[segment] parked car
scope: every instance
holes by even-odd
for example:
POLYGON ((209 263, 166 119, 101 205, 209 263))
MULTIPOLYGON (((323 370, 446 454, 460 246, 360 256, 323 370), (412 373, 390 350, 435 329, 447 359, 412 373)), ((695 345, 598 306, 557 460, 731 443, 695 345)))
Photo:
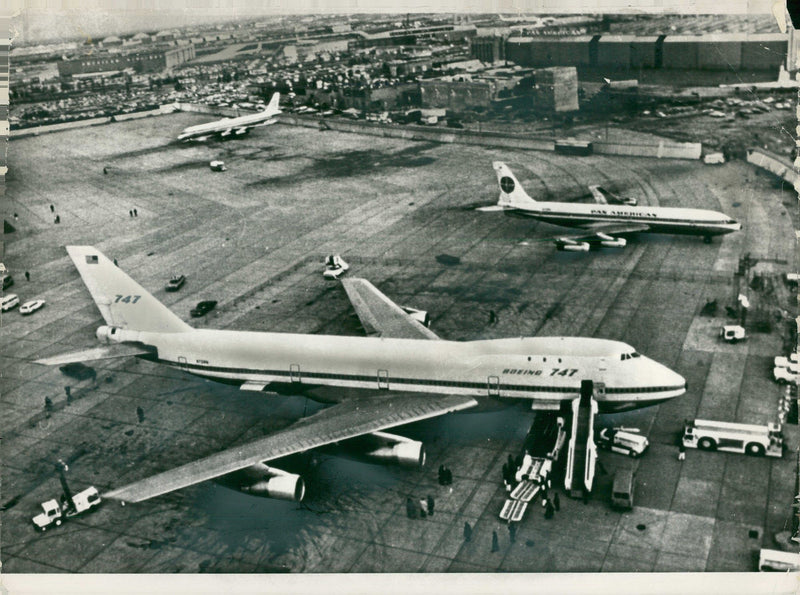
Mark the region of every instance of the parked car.
POLYGON ((29 315, 45 306, 45 300, 41 299, 36 300, 28 301, 21 306, 19 311, 21 315, 29 315))
POLYGON ((791 366, 797 366, 800 362, 800 353, 795 352, 786 357, 782 356, 778 356, 774 358, 774 367, 787 368, 791 366))
POLYGON ((788 384, 797 385, 800 374, 797 373, 797 368, 789 367, 775 367, 773 370, 773 379, 780 384, 788 384))
POLYGON ((2 274, 2 289, 4 290, 8 288, 9 287, 13 286, 14 282, 12 275, 8 274, 4 274, 3 276, 2 274))
POLYGON ((336 279, 349 270, 349 266, 338 254, 328 256, 325 261, 326 267, 325 271, 323 272, 323 276, 327 279, 336 279))
POLYGON ((639 433, 638 429, 621 427, 619 428, 603 428, 596 436, 596 445, 601 448, 636 458, 642 455, 648 447, 649 443, 648 439, 639 433))
POLYGON ((182 287, 186 280, 185 275, 176 275, 171 277, 165 287, 165 291, 177 291, 182 287))
POLYGON ((0 299, 0 311, 5 312, 10 310, 19 305, 19 297, 15 294, 9 294, 0 299))
POLYGON ((217 301, 211 300, 206 301, 202 301, 197 304, 190 312, 191 317, 201 317, 214 309, 217 305, 217 301))

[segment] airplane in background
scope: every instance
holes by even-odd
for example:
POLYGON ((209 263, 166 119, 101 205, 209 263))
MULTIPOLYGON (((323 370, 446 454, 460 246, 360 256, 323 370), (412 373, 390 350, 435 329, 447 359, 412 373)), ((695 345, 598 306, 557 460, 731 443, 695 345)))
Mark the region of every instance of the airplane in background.
POLYGON ((301 500, 305 491, 302 477, 266 465, 271 460, 328 445, 362 444, 360 456, 372 461, 408 465, 424 465, 424 444, 383 430, 457 411, 500 403, 524 402, 532 409, 555 409, 578 398, 584 379, 604 383, 605 391, 596 398, 601 411, 615 412, 656 404, 685 393, 686 379, 664 366, 642 355, 625 343, 594 338, 556 337, 520 338, 458 342, 443 340, 364 279, 351 278, 341 281, 368 336, 361 337, 198 329, 189 326, 92 246, 67 246, 67 251, 106 322, 95 331, 101 346, 79 352, 41 359, 37 363, 50 365, 127 356, 136 356, 206 378, 238 386, 243 390, 305 396, 329 406, 279 431, 105 493, 104 497, 125 502, 137 502, 211 479, 237 477, 233 487, 253 495, 301 500))
POLYGON ((742 225, 723 213, 707 210, 688 208, 599 204, 584 204, 536 201, 527 194, 509 168, 503 162, 493 162, 500 190, 498 204, 478 209, 484 211, 502 210, 508 215, 530 217, 560 226, 581 228, 585 233, 576 235, 554 237, 557 250, 574 251, 589 251, 592 245, 621 248, 626 246, 626 239, 615 236, 641 232, 701 235, 706 243, 710 243, 713 236, 725 234, 740 230, 742 225))
POLYGON ((251 128, 273 124, 277 121, 274 116, 281 113, 279 105, 280 93, 275 92, 264 111, 254 114, 232 118, 224 118, 213 122, 187 127, 178 137, 179 141, 204 141, 214 136, 225 138, 232 136, 236 137, 247 133, 251 128))

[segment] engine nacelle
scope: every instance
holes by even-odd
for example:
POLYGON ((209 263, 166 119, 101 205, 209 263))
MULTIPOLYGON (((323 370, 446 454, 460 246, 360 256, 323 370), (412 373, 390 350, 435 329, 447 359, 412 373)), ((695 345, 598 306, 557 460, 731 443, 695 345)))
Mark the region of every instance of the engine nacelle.
POLYGON ((96 329, 96 336, 99 341, 106 344, 120 343, 125 342, 140 341, 140 332, 113 326, 102 325, 96 329))
POLYGON ((557 250, 563 251, 586 252, 590 251, 590 246, 588 242, 557 242, 556 245, 557 250))
POLYGON ((614 239, 602 240, 600 241, 600 245, 604 247, 619 248, 624 248, 627 243, 626 239, 622 238, 612 238, 614 239))
POLYGON ((370 436, 377 439, 382 444, 371 450, 367 450, 362 453, 364 457, 382 462, 397 464, 403 466, 416 467, 420 467, 424 465, 426 455, 423 443, 403 437, 382 432, 374 432, 370 436))
POLYGON ((305 485, 301 476, 259 463, 234 474, 223 479, 222 483, 240 491, 255 496, 302 502, 305 494, 305 485))
POLYGON ((305 487, 303 479, 298 475, 290 474, 273 477, 267 480, 263 480, 240 488, 242 492, 252 495, 263 497, 301 502, 305 494, 305 487))
POLYGON ((370 452, 363 453, 365 457, 384 462, 397 464, 402 466, 415 467, 423 466, 425 462, 425 456, 424 445, 420 442, 414 440, 409 442, 402 442, 389 446, 384 446, 370 452))

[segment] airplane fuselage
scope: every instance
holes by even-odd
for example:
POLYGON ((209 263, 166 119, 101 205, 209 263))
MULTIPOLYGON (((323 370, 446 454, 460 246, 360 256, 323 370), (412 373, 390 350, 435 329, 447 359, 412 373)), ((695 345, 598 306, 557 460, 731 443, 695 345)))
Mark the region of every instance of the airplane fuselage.
POLYGON ((272 383, 295 385, 299 394, 309 388, 319 386, 360 389, 466 395, 497 400, 515 399, 531 401, 533 405, 557 407, 560 402, 578 397, 582 379, 605 383, 605 394, 597 398, 601 411, 618 411, 651 405, 685 393, 685 379, 660 364, 637 353, 626 343, 599 339, 563 337, 505 339, 464 342, 271 333, 197 329, 185 333, 136 333, 136 339, 123 330, 126 340, 137 340, 157 348, 157 361, 196 375, 228 383, 259 383, 268 386, 272 383))
POLYGON ((741 224, 722 213, 708 210, 687 208, 616 205, 593 205, 538 201, 528 206, 505 206, 505 214, 512 216, 531 217, 545 222, 562 226, 589 229, 592 224, 623 224, 640 223, 648 226, 647 232, 700 235, 708 237, 730 233, 741 229, 741 224))
POLYGON ((222 134, 239 130, 248 130, 253 127, 273 124, 277 122, 272 113, 260 113, 231 119, 224 119, 213 122, 198 125, 187 128, 179 135, 178 140, 186 141, 217 134, 222 134))

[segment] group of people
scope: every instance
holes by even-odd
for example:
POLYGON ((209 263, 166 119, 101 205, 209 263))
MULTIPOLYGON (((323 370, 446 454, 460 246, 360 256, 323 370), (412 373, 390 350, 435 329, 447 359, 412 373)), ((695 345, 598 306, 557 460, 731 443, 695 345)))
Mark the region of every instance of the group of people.
POLYGON ((138 217, 138 212, 136 208, 129 210, 129 216, 132 217, 138 217))
POLYGON ((522 463, 522 459, 518 456, 516 460, 509 453, 506 464, 504 463, 502 470, 504 485, 507 492, 511 491, 516 483, 516 474, 522 463))
MULTIPOLYGON (((553 494, 552 498, 550 498, 548 489, 546 490, 543 495, 542 504, 544 508, 544 513, 545 519, 552 519, 555 512, 560 510, 560 499, 557 492, 553 494)), ((548 481, 548 487, 549 489, 549 479, 548 481)))
POLYGON ((409 496, 406 501, 407 518, 424 518, 428 516, 433 516, 435 508, 435 501, 432 495, 428 494, 425 499, 416 500, 409 496))

